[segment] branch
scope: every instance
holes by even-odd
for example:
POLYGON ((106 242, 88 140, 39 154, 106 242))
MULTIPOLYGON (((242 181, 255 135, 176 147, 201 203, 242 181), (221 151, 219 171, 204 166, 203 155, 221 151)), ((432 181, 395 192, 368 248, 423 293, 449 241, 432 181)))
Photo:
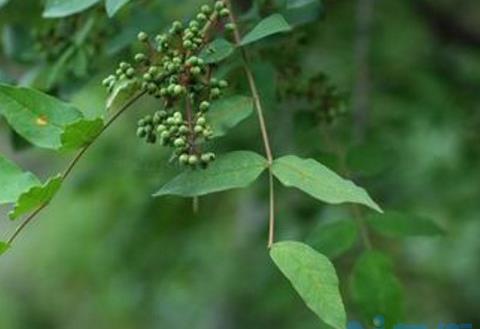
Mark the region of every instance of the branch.
POLYGON ((259 92, 252 72, 250 68, 250 64, 247 52, 241 45, 241 36, 238 28, 236 15, 235 17, 231 0, 224 0, 230 12, 230 18, 234 26, 234 37, 236 45, 239 49, 242 57, 243 66, 256 109, 266 155, 268 163, 269 179, 269 228, 268 247, 270 248, 274 242, 274 227, 275 223, 274 214, 275 210, 274 199, 274 183, 272 170, 273 158, 267 129, 265 121, 263 107, 261 101, 259 92))
MULTIPOLYGON (((91 141, 84 146, 77 154, 66 168, 63 173, 61 177, 63 182, 67 177, 69 177, 73 170, 86 152, 90 147, 103 133, 106 130, 132 105, 141 97, 146 93, 142 92, 133 97, 122 106, 107 122, 104 126, 91 141)), ((32 213, 20 224, 12 235, 7 241, 7 245, 11 245, 22 231, 26 228, 26 226, 42 212, 49 204, 51 200, 42 204, 32 213)))

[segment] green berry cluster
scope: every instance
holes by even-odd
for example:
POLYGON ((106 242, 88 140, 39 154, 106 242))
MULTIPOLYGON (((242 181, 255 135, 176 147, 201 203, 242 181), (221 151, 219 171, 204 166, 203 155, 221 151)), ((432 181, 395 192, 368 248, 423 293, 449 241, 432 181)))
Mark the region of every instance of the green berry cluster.
POLYGON ((173 154, 180 164, 195 167, 205 167, 216 158, 212 152, 202 152, 201 145, 212 138, 213 132, 204 115, 209 111, 211 102, 221 98, 229 82, 213 78, 214 65, 205 62, 200 55, 215 33, 225 33, 233 28, 229 10, 223 0, 215 2, 214 6, 203 5, 193 19, 185 24, 179 21, 173 22, 167 32, 152 37, 143 31, 138 34, 138 40, 146 50, 135 54, 132 63, 121 62, 114 73, 102 82, 110 93, 120 81, 135 81, 141 91, 159 99, 163 108, 139 120, 137 130, 137 136, 152 144, 157 143, 173 149, 173 154))

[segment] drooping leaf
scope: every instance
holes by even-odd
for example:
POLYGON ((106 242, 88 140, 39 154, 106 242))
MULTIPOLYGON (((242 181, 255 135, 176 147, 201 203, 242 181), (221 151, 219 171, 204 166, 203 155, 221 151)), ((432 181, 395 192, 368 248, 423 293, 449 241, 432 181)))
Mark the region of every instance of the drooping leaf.
POLYGON ((107 100, 106 108, 110 111, 115 111, 120 107, 128 100, 135 95, 138 90, 137 87, 138 83, 136 80, 132 80, 128 79, 129 80, 123 80, 118 82, 114 87, 107 100))
POLYGON ((9 246, 6 242, 0 241, 0 255, 1 255, 7 251, 9 247, 9 246))
POLYGON ((62 146, 63 151, 75 150, 80 148, 86 145, 92 141, 99 133, 103 129, 104 125, 102 119, 97 119, 93 120, 80 120, 76 122, 71 125, 67 126, 61 136, 62 146))
POLYGON ((222 38, 217 38, 207 45, 202 51, 199 56, 201 58, 207 63, 216 63, 221 61, 225 59, 231 55, 234 51, 234 45, 222 38))
POLYGON ((332 171, 318 162, 312 159, 303 159, 290 155, 275 160, 273 164, 273 174, 286 186, 298 188, 315 198, 328 203, 335 204, 350 202, 362 204, 380 212, 381 210, 364 189, 356 185, 351 181, 342 178, 332 171))
POLYGON ((373 215, 368 218, 367 222, 370 227, 380 234, 389 237, 398 237, 421 236, 432 236, 444 234, 444 230, 438 226, 435 222, 427 218, 393 211, 389 211, 383 214, 373 215))
POLYGON ((331 259, 339 256, 346 252, 354 245, 358 238, 358 228, 352 220, 341 220, 328 223, 323 223, 317 226, 308 239, 308 243, 314 248, 331 259))
POLYGON ((78 13, 87 9, 101 1, 99 0, 47 0, 45 6, 44 12, 43 13, 43 17, 48 18, 54 18, 63 17, 78 13))
POLYGON ((109 17, 113 17, 116 13, 118 11, 131 0, 105 0, 106 2, 105 4, 107 13, 109 17))
POLYGON ((82 118, 82 114, 72 106, 43 93, 32 89, 20 87, 15 87, 4 85, 0 85, 0 115, 4 116, 11 127, 23 137, 31 143, 37 146, 50 149, 58 149, 62 146, 60 137, 65 127, 82 118))
POLYGON ((39 185, 40 183, 36 176, 29 172, 24 171, 16 165, 2 156, 0 154, 0 204, 11 203, 15 202, 19 197, 20 195, 34 186, 39 185))
POLYGON ((267 167, 267 161, 261 156, 253 152, 245 151, 235 151, 224 155, 220 157, 204 170, 199 169, 186 171, 177 176, 172 180, 166 183, 154 196, 175 195, 186 197, 198 196, 230 189, 246 187, 258 178, 258 177, 267 167))
POLYGON ((391 329, 403 319, 404 310, 402 288, 400 283, 393 272, 393 267, 391 259, 386 255, 378 251, 366 251, 360 257, 355 264, 352 275, 351 286, 352 298, 359 308, 367 321, 371 321, 375 317, 380 315, 384 317, 385 324, 384 328, 391 329))
POLYGON ((241 45, 244 46, 252 43, 274 34, 290 31, 291 27, 287 22, 282 15, 278 14, 274 14, 264 19, 254 27, 254 29, 244 36, 241 42, 241 45))
POLYGON ((273 260, 280 270, 288 279, 307 305, 322 321, 336 329, 344 329, 346 326, 346 314, 339 289, 339 281, 332 263, 323 255, 317 252, 310 247, 302 243, 291 241, 275 243, 271 249, 270 254, 273 260))
POLYGON ((62 179, 61 174, 49 180, 43 185, 33 187, 29 190, 21 195, 15 205, 14 209, 9 213, 9 217, 13 220, 18 218, 24 214, 28 213, 34 210, 40 206, 51 201, 60 188, 62 183, 62 179))
POLYGON ((234 127, 247 117, 250 116, 253 111, 253 100, 249 97, 238 95, 222 99, 212 104, 211 108, 207 115, 209 121, 211 125, 215 138, 226 134, 228 130, 234 127))

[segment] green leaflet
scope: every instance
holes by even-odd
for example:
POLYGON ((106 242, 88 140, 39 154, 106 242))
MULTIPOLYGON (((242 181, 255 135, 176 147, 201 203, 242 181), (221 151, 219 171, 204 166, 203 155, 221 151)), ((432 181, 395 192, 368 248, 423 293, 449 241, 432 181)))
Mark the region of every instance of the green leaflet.
POLYGON ((345 180, 329 169, 316 161, 312 159, 302 159, 292 155, 289 155, 275 160, 273 164, 273 174, 286 186, 298 188, 315 198, 328 203, 336 204, 349 202, 363 204, 377 211, 381 212, 379 206, 374 202, 363 188, 359 187, 349 180, 345 180))
POLYGON ((331 259, 340 256, 351 248, 358 239, 358 230, 353 220, 340 220, 335 222, 322 223, 315 228, 307 240, 312 247, 331 259))
POLYGON ((123 6, 127 4, 130 0, 105 0, 105 5, 107 13, 109 17, 113 17, 123 6))
POLYGON ((370 216, 367 220, 368 225, 378 233, 388 237, 398 237, 421 236, 428 236, 443 235, 445 231, 436 224, 436 223, 429 219, 418 216, 400 213, 401 212, 389 211, 385 212, 387 213, 370 216))
POLYGON ((7 159, 0 155, 0 204, 11 203, 15 202, 19 197, 22 193, 28 190, 34 186, 39 185, 40 183, 36 176, 29 172, 24 171, 16 165, 7 159))
POLYGON ((210 110, 207 114, 208 122, 210 122, 215 137, 219 137, 225 135, 228 130, 232 128, 252 114, 254 108, 253 101, 250 97, 237 95, 214 102, 210 110))
POLYGON ((289 31, 293 28, 289 25, 281 14, 274 14, 264 19, 254 27, 254 29, 244 36, 240 44, 242 46, 244 46, 253 43, 271 35, 283 32, 289 31))
POLYGON ((78 13, 82 11, 87 9, 100 1, 101 0, 46 0, 45 8, 43 13, 43 17, 48 18, 52 18, 63 17, 78 13))
POLYGON ((202 51, 199 56, 201 58, 207 63, 217 63, 229 57, 235 51, 234 45, 222 38, 217 38, 207 45, 202 51))
POLYGON ((236 151, 224 155, 215 161, 205 170, 200 169, 185 171, 164 185, 154 196, 175 195, 186 197, 198 196, 230 189, 246 187, 258 178, 258 177, 267 167, 267 161, 261 156, 253 152, 245 151, 236 151))
POLYGON ((352 275, 351 286, 352 297, 354 301, 359 307, 367 321, 371 321, 374 317, 380 315, 385 317, 385 329, 391 329, 396 324, 402 321, 404 309, 403 300, 402 288, 400 283, 393 272, 393 267, 391 259, 386 255, 378 251, 366 251, 360 257, 355 264, 352 275))
POLYGON ((80 120, 66 127, 61 136, 62 147, 61 150, 65 151, 78 149, 86 145, 92 141, 103 130, 104 124, 102 119, 96 119, 94 120, 80 120))
POLYGON ((0 204, 15 203, 15 207, 10 214, 10 218, 14 219, 33 210, 52 199, 60 187, 63 180, 60 175, 49 180, 43 185, 37 177, 31 173, 24 171, 14 164, 0 155, 0 187, 0 204))
POLYGON ((44 185, 31 187, 31 189, 21 195, 16 203, 14 208, 9 214, 10 219, 14 220, 25 214, 30 212, 34 210, 43 204, 50 202, 60 188, 62 183, 62 179, 61 174, 55 177, 48 180, 44 185))
POLYGON ((15 87, 0 84, 0 115, 4 116, 11 127, 32 144, 40 147, 58 150, 61 146, 61 136, 65 127, 77 121, 82 118, 81 113, 71 105, 60 101, 50 96, 29 88, 15 87))
POLYGON ((271 257, 280 270, 288 279, 307 305, 322 321, 336 329, 344 329, 346 326, 346 314, 339 288, 339 281, 332 263, 323 255, 317 252, 310 247, 300 242, 287 241, 276 243, 272 246, 270 253, 271 257))

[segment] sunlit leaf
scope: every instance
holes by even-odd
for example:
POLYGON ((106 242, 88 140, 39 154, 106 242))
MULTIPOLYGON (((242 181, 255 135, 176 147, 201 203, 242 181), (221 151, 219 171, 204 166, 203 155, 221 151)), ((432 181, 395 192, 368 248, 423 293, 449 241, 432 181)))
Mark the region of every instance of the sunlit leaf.
POLYGON ((81 113, 73 107, 50 96, 29 88, 15 87, 4 85, 0 85, 0 115, 4 116, 9 124, 14 130, 31 143, 37 146, 50 149, 59 149, 61 146, 61 136, 64 128, 82 118, 81 113))
POLYGON ((87 9, 102 0, 47 0, 45 6, 44 12, 43 13, 43 17, 50 18, 63 17, 78 13, 87 9))
POLYGON ((346 180, 318 162, 312 159, 303 159, 290 155, 275 160, 273 166, 273 174, 286 186, 295 187, 305 192, 315 198, 328 203, 335 204, 350 202, 362 204, 380 212, 381 210, 364 189, 355 185, 352 181, 346 180))
POLYGON ((398 237, 421 236, 432 236, 444 234, 444 230, 438 226, 435 222, 427 218, 393 211, 389 211, 383 214, 376 214, 369 217, 367 221, 368 225, 378 233, 388 237, 398 237))
POLYGON ((199 169, 186 171, 176 177, 164 185, 154 196, 173 195, 188 197, 197 196, 225 190, 246 187, 258 178, 258 177, 267 167, 267 161, 261 156, 253 152, 245 151, 236 151, 224 155, 220 157, 215 161, 205 170, 199 169))
POLYGON ((260 40, 271 35, 283 32, 291 31, 291 26, 287 23, 283 16, 279 14, 274 14, 264 19, 254 27, 254 29, 244 36, 241 42, 241 45, 244 46, 260 40))
POLYGON ((213 103, 211 108, 207 115, 209 124, 211 124, 214 136, 218 137, 226 134, 228 130, 234 127, 249 116, 250 116, 253 111, 253 100, 249 97, 238 95, 222 99, 213 103))
POLYGON ((384 317, 385 324, 384 328, 391 329, 403 319, 403 314, 404 310, 402 288, 400 283, 393 272, 393 267, 391 259, 386 255, 378 251, 365 251, 357 261, 353 270, 351 285, 352 297, 354 301, 358 306, 367 321, 371 321, 375 317, 380 315, 384 317))
POLYGON ((307 305, 322 321, 336 329, 344 329, 346 326, 346 314, 339 289, 339 281, 332 263, 323 255, 317 252, 310 247, 299 242, 288 241, 284 242, 275 243, 271 249, 270 254, 273 260, 280 270, 288 279, 307 305))
POLYGON ((44 204, 49 202, 53 198, 60 188, 62 183, 62 177, 59 175, 47 181, 44 185, 31 187, 31 189, 21 195, 15 205, 14 209, 9 213, 9 217, 13 220, 18 218, 24 214, 28 213, 34 210, 40 206, 44 204))
POLYGON ((327 223, 323 223, 315 228, 309 237, 308 240, 309 245, 330 258, 338 257, 350 249, 354 245, 358 238, 358 230, 353 220, 341 220, 327 223))

